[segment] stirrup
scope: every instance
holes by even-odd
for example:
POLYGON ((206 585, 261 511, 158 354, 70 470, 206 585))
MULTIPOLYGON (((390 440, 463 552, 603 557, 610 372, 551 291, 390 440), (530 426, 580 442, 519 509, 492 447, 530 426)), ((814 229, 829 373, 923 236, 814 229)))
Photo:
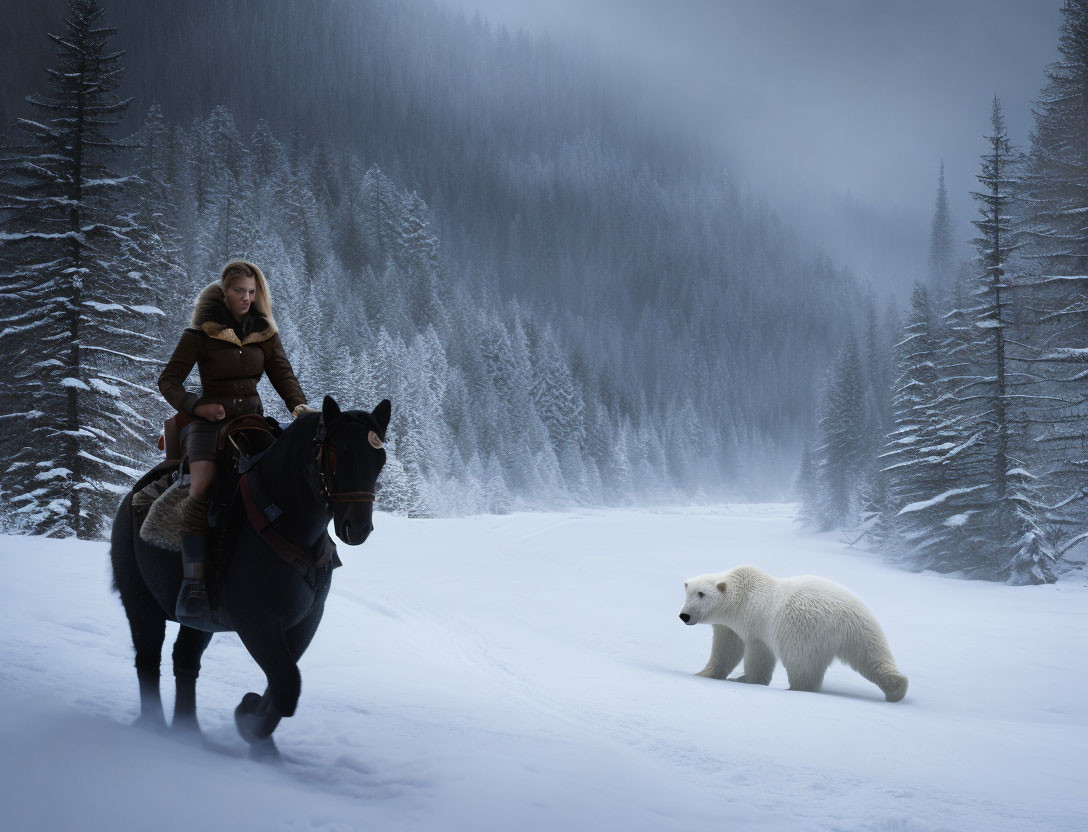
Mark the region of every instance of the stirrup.
POLYGON ((194 579, 185 579, 182 584, 175 610, 175 616, 180 623, 189 626, 197 626, 203 623, 210 623, 210 611, 208 595, 203 583, 194 579))
POLYGON ((180 624, 198 629, 206 629, 213 625, 208 595, 204 581, 205 567, 205 534, 182 534, 181 538, 182 544, 183 578, 175 608, 175 617, 180 624))

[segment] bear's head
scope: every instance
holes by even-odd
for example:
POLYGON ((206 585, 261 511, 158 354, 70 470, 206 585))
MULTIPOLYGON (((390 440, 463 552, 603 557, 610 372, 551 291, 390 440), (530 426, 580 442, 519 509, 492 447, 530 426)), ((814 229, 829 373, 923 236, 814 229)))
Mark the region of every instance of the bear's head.
POLYGON ((684 584, 686 594, 685 601, 679 616, 685 624, 693 625, 705 620, 715 612, 723 603, 726 584, 722 579, 723 575, 705 574, 688 579, 684 584))

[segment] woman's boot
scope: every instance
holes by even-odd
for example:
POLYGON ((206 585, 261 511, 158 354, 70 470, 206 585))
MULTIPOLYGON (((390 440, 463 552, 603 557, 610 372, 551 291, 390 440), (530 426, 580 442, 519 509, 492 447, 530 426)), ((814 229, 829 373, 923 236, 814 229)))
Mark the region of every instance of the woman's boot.
POLYGON ((180 624, 204 630, 211 625, 211 615, 205 581, 205 542, 207 530, 207 500, 195 498, 191 495, 184 500, 181 535, 183 578, 174 614, 180 624))

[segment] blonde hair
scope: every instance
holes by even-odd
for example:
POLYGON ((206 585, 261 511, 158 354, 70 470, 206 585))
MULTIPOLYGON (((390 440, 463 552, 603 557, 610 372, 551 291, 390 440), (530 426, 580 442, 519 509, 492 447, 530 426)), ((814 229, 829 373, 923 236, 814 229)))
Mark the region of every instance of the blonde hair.
POLYGON ((226 293, 237 279, 245 277, 252 277, 255 281, 255 296, 252 304, 256 311, 265 317, 274 328, 276 325, 272 314, 270 293, 264 275, 258 266, 250 261, 242 260, 233 260, 223 268, 220 279, 220 284, 225 296, 226 293))

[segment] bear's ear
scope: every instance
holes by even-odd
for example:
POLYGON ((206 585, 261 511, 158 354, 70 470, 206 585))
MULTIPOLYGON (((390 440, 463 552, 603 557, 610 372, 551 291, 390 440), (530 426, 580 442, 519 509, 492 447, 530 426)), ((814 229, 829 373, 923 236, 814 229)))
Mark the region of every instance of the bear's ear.
POLYGON ((722 581, 722 582, 717 583, 716 587, 720 593, 724 594, 726 590, 726 582, 722 581))

